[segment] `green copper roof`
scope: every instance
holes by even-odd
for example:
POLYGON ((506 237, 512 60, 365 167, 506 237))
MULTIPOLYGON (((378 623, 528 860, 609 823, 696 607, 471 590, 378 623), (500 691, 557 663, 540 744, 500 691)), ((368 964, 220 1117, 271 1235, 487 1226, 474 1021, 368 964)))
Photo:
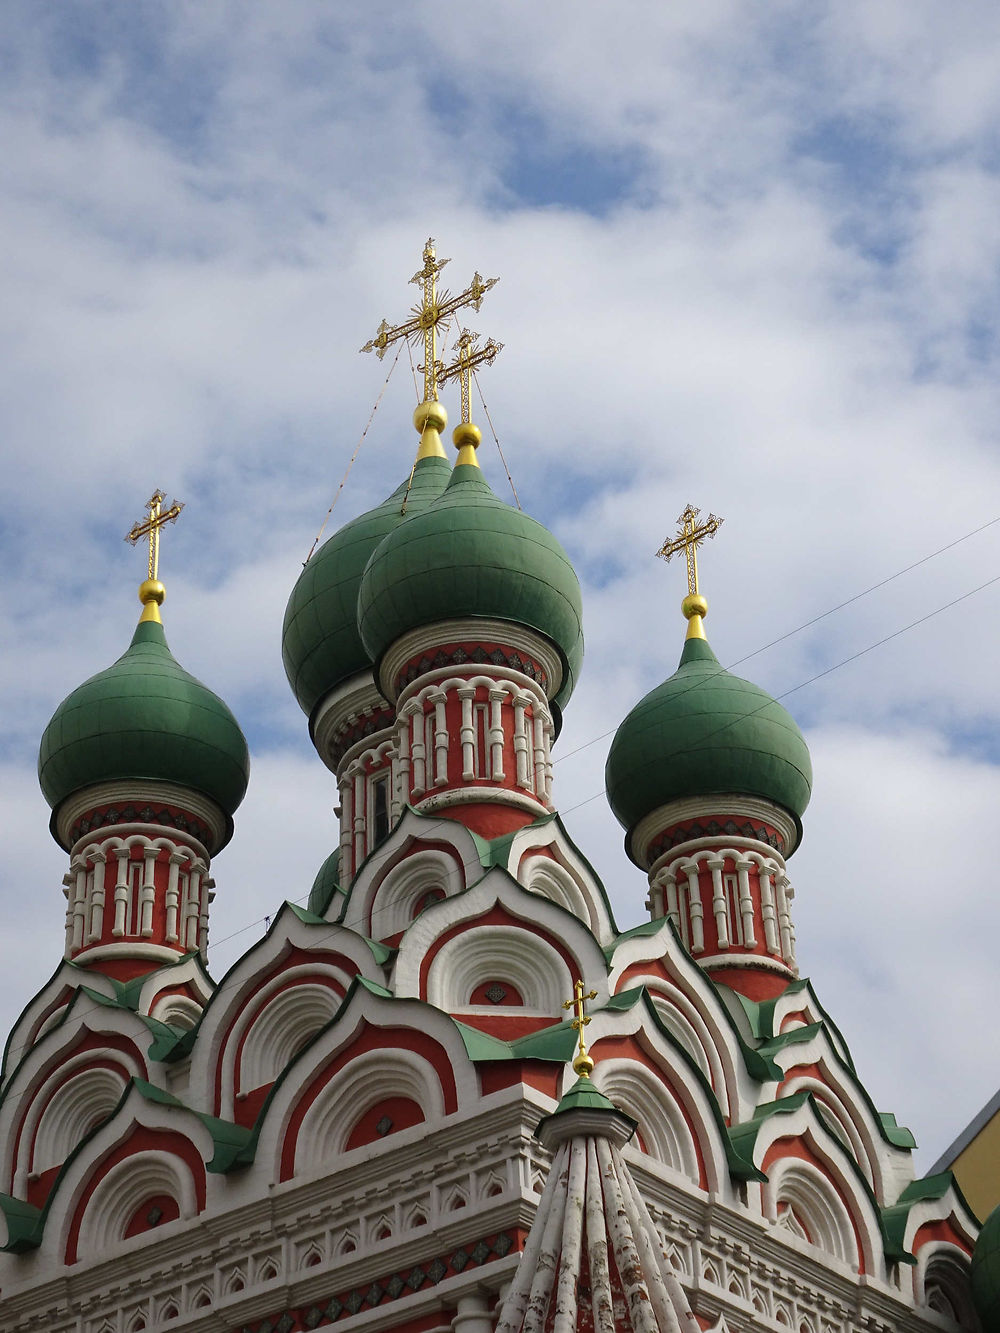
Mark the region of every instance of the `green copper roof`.
POLYGON ((231 711, 220 698, 183 669, 170 654, 161 623, 146 620, 138 625, 128 650, 116 663, 79 686, 58 706, 41 739, 38 770, 41 789, 54 812, 74 791, 102 781, 144 779, 170 782, 209 795, 230 817, 244 798, 250 772, 246 741, 231 711))
POLYGON ((351 521, 333 535, 306 564, 294 587, 286 607, 282 636, 282 656, 288 680, 303 711, 309 716, 318 702, 332 689, 353 674, 369 668, 372 662, 362 643, 357 624, 358 591, 365 565, 378 544, 406 517, 419 513, 442 493, 452 472, 445 457, 427 457, 417 462, 407 496, 408 477, 381 505, 351 521), (405 498, 406 513, 401 512, 405 498))
POLYGON ((975 1245, 971 1265, 971 1279, 973 1300, 984 1330, 995 1330, 1000 1327, 1000 1206, 992 1212, 983 1225, 975 1245))
POLYGON ((811 765, 807 745, 790 714, 761 688, 722 669, 706 640, 689 638, 685 644, 678 671, 634 706, 617 731, 606 763, 608 799, 619 822, 629 831, 657 807, 683 797, 734 794, 757 796, 773 801, 800 821, 811 792, 811 765))
POLYGON ((308 910, 316 916, 323 917, 335 892, 341 891, 339 883, 339 872, 340 850, 338 846, 326 859, 321 866, 315 878, 308 897, 308 910))
POLYGON ((558 542, 540 523, 498 499, 476 465, 457 464, 443 496, 423 512, 405 520, 375 550, 364 571, 358 598, 358 620, 362 640, 372 659, 377 661, 395 640, 408 631, 434 622, 466 617, 492 618, 530 626, 548 637, 559 650, 566 676, 557 696, 564 703, 571 691, 582 653, 581 595, 576 573, 558 542))

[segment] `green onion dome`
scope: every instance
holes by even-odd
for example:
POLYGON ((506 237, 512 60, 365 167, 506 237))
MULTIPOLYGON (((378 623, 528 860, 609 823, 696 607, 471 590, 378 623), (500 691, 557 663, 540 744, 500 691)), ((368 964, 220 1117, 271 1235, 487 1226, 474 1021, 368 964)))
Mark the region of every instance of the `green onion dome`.
POLYGON ((1000 1208, 996 1208, 987 1218, 977 1238, 971 1263, 971 1282, 973 1301, 984 1331, 1000 1328, 1000 1208))
POLYGON ((317 916, 323 916, 329 906, 335 892, 340 891, 339 873, 340 850, 338 846, 325 860, 317 873, 309 893, 307 904, 309 911, 317 916))
MULTIPOLYGON (((475 460, 474 443, 462 436, 458 460, 443 495, 422 513, 406 519, 375 549, 365 569, 358 596, 358 621, 363 644, 375 663, 406 632, 434 623, 468 617, 499 620, 528 626, 546 636, 559 651, 564 676, 556 696, 556 705, 565 703, 571 693, 582 656, 581 594, 577 576, 560 544, 540 523, 497 498, 475 460)), ((478 442, 475 427, 460 427, 455 434, 470 430, 478 442)))
POLYGON ((734 794, 763 797, 791 813, 801 834, 801 819, 811 793, 811 764, 806 742, 790 714, 761 688, 723 670, 704 637, 689 637, 685 643, 677 672, 647 695, 629 713, 616 732, 606 764, 606 787, 611 808, 622 826, 631 833, 645 816, 669 802, 688 797, 734 794))
MULTIPOLYGON (((208 795, 230 820, 245 795, 250 773, 247 742, 232 712, 220 698, 181 667, 170 653, 156 609, 148 603, 127 651, 112 666, 85 681, 58 706, 41 739, 38 767, 41 789, 55 816, 63 802, 76 791, 103 782, 136 779, 167 782, 208 795)), ((160 584, 142 585, 163 590, 160 584)))
POLYGON ((358 591, 365 565, 378 544, 408 516, 418 514, 441 495, 452 472, 442 449, 439 456, 420 457, 415 466, 411 483, 408 477, 380 506, 352 520, 331 537, 307 563, 293 589, 285 612, 282 640, 282 655, 287 677, 302 710, 310 717, 318 702, 348 677, 371 667, 371 659, 361 641, 357 623, 358 591))

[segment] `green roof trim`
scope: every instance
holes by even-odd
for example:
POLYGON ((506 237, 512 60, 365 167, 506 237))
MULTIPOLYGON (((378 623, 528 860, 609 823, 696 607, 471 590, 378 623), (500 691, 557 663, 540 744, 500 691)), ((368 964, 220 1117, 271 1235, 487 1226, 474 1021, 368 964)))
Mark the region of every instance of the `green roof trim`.
POLYGON ((42 1230, 42 1211, 26 1202, 5 1194, 0 1194, 0 1208, 7 1226, 7 1240, 0 1250, 12 1253, 25 1253, 37 1247, 41 1240, 42 1230))
POLYGON ((879 1111, 877 1115, 885 1138, 894 1146, 904 1149, 915 1150, 917 1146, 916 1139, 910 1130, 904 1126, 899 1125, 893 1112, 879 1111))
POLYGON ((357 602, 358 624, 363 645, 376 666, 390 646, 408 631, 436 623, 471 617, 509 622, 530 627, 548 638, 560 653, 564 675, 556 697, 562 706, 572 690, 582 648, 582 599, 576 572, 558 541, 542 524, 496 497, 478 465, 457 464, 442 495, 426 509, 406 518, 375 548, 362 575, 357 602))
POLYGON ((685 797, 739 794, 767 798, 792 814, 801 837, 801 816, 809 802, 812 778, 811 762, 805 740, 790 714, 761 687, 724 671, 705 639, 686 640, 677 671, 637 703, 616 731, 608 756, 605 774, 609 802, 620 824, 629 832, 658 807, 685 797))
POLYGON ((194 1110, 172 1094, 141 1079, 133 1078, 130 1085, 148 1102, 170 1107, 175 1107, 196 1117, 207 1129, 215 1146, 214 1156, 206 1165, 206 1170, 213 1173, 224 1174, 240 1163, 240 1155, 250 1137, 250 1130, 234 1123, 194 1110))
POLYGON ((883 1226, 894 1248, 904 1256, 903 1262, 916 1263, 915 1258, 904 1249, 904 1239, 910 1211, 919 1202, 940 1200, 950 1191, 954 1191, 958 1200, 974 1221, 975 1217, 951 1172, 947 1171, 915 1180, 905 1187, 895 1204, 882 1210, 883 1226))
POLYGON ((596 1088, 589 1078, 581 1077, 563 1096, 558 1105, 555 1115, 568 1111, 580 1109, 600 1110, 623 1114, 613 1102, 596 1088))
POLYGON ((308 909, 315 917, 324 918, 334 896, 338 893, 345 893, 339 882, 340 849, 338 845, 323 862, 316 875, 308 896, 308 909))
POLYGON ((168 649, 162 623, 140 620, 127 651, 113 665, 80 685, 59 705, 44 732, 39 750, 38 775, 43 794, 53 811, 53 831, 60 806, 72 793, 97 783, 118 780, 165 781, 211 797, 230 821, 245 794, 249 778, 249 759, 246 741, 231 711, 221 699, 178 664, 168 649))

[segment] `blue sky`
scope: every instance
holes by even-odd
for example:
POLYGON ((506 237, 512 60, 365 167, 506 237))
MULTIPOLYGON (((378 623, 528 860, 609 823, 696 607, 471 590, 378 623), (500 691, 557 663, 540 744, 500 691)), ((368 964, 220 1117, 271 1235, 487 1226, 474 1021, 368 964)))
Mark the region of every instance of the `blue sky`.
MULTIPOLYGON (((356 353, 381 320, 404 315, 425 237, 435 235, 455 290, 476 270, 503 278, 472 325, 506 346, 481 383, 524 505, 559 534, 584 579, 588 657, 559 748, 556 794, 583 849, 604 876, 622 924, 640 920, 644 891, 601 795, 605 735, 680 654, 682 571, 652 558, 688 500, 727 519, 701 561, 710 639, 723 662, 736 661, 1000 514, 998 363, 1000 12, 983 2, 952 10, 926 0, 751 6, 714 0, 660 6, 582 3, 459 9, 442 3, 372 4, 357 12, 319 3, 10 5, 0 15, 0 128, 6 159, 0 190, 0 434, 5 484, 0 523, 0 598, 5 937, 0 944, 0 1015, 10 1020, 60 956, 63 856, 51 842, 33 771, 38 737, 60 698, 123 651, 134 625, 142 560, 121 539, 156 485, 188 504, 163 543, 166 629, 177 658, 228 699, 252 741, 255 777, 231 847, 217 860, 213 967, 220 974, 283 896, 302 897, 335 837, 333 783, 315 757, 279 664, 282 608, 380 390, 388 364, 356 353)), ((1000 1003, 995 947, 1000 920, 981 846, 1000 797, 996 679, 998 584, 787 697, 811 744, 817 780, 803 847, 791 863, 801 961, 846 1035, 877 1102, 914 1128, 928 1164, 1000 1082, 982 1052, 978 1017, 1000 1003)), ((998 524, 749 660, 740 670, 779 694, 1000 573, 998 524)), ((411 465, 413 381, 402 358, 334 516, 340 522, 383 498, 411 465)), ((495 447, 481 454, 498 494, 508 493, 495 447)))

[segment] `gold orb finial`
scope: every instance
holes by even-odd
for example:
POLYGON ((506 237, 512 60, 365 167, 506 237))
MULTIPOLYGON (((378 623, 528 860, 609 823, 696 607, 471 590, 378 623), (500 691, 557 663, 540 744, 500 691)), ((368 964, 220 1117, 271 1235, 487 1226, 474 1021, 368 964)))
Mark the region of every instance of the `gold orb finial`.
POLYGON ((421 434, 417 455, 418 460, 428 457, 447 457, 439 434, 446 428, 448 419, 446 410, 440 402, 432 399, 423 401, 416 406, 413 415, 414 428, 421 434))
POLYGON ((456 465, 466 465, 479 466, 476 454, 482 439, 481 431, 473 423, 465 421, 459 424, 453 431, 453 442, 458 451, 456 465))
POLYGON ((581 1078, 589 1078, 595 1067, 595 1062, 589 1053, 578 1053, 573 1062, 573 1070, 581 1078))
POLYGON ((165 585, 157 579, 147 579, 139 586, 138 597, 144 608, 139 620, 160 622, 159 608, 163 603, 165 595, 165 585))

